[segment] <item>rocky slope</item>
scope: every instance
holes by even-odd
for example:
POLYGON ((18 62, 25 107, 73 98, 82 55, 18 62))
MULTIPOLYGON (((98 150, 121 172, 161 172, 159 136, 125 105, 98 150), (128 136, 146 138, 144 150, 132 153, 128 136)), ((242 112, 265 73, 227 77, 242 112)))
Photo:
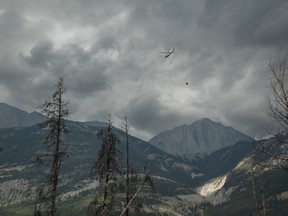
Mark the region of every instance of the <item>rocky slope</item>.
MULTIPOLYGON (((192 135, 196 141, 203 140, 199 143, 209 142, 213 146, 213 139, 223 142, 228 146, 214 151, 206 157, 198 160, 191 160, 166 153, 147 142, 141 140, 136 137, 129 136, 131 165, 138 171, 143 170, 143 166, 146 164, 154 179, 157 193, 150 193, 147 188, 140 196, 143 201, 144 211, 142 215, 224 215, 254 215, 254 210, 252 184, 252 174, 253 174, 255 190, 260 207, 262 196, 263 186, 264 184, 264 197, 271 215, 285 215, 288 201, 287 196, 288 187, 287 180, 287 174, 282 170, 264 164, 278 164, 270 157, 261 157, 263 164, 253 165, 253 156, 251 139, 233 129, 207 119, 192 124, 195 131, 192 135), (232 134, 238 134, 238 139, 248 138, 247 140, 233 143, 237 139, 233 139, 232 134), (211 138, 204 138, 205 134, 211 138), (222 137, 227 137, 227 141, 222 137)), ((36 190, 39 183, 45 179, 48 167, 39 169, 33 162, 38 152, 45 148, 41 141, 47 132, 47 128, 42 128, 36 125, 26 127, 4 128, 0 129, 0 216, 20 215, 24 216, 32 215, 36 190)), ((91 178, 90 171, 99 150, 101 142, 97 137, 97 132, 107 127, 106 123, 94 121, 88 122, 80 122, 66 121, 70 132, 67 138, 66 147, 69 157, 65 158, 60 173, 61 181, 59 189, 59 211, 63 216, 78 215, 86 215, 89 202, 93 199, 98 183, 95 179, 91 178)), ((114 127, 115 134, 121 139, 117 145, 120 155, 120 161, 125 160, 125 132, 114 127)), ((274 139, 261 141, 267 146, 275 144, 274 154, 288 153, 288 149, 281 145, 274 139)))
POLYGON ((0 103, 0 128, 20 127, 29 126, 42 122, 46 120, 45 116, 42 115, 36 112, 28 113, 15 107, 9 105, 4 103, 0 103))
POLYGON ((231 127, 227 127, 219 123, 211 121, 210 119, 204 118, 203 120, 197 121, 190 125, 183 125, 175 128, 169 131, 165 131, 153 137, 149 142, 158 148, 170 154, 184 156, 189 158, 195 156, 207 155, 217 150, 234 144, 239 141, 252 141, 252 138, 236 130, 231 127))

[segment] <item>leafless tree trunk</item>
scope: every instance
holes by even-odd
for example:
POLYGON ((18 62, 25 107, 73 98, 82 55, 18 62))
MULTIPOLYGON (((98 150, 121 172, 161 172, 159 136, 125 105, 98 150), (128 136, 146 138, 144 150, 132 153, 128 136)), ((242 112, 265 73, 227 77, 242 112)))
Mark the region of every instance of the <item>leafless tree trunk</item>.
POLYGON ((147 167, 147 162, 144 167, 144 169, 145 175, 143 180, 141 184, 138 189, 134 193, 129 200, 130 201, 126 204, 125 208, 124 208, 119 216, 123 216, 127 211, 133 202, 137 197, 139 193, 143 190, 144 186, 146 183, 149 184, 150 188, 154 191, 155 191, 154 182, 151 177, 150 172, 151 171, 147 171, 146 165, 147 167))
POLYGON ((126 214, 124 215, 128 216, 130 213, 129 209, 133 215, 140 213, 140 209, 142 205, 138 202, 136 200, 138 197, 138 195, 142 190, 146 183, 150 184, 152 190, 154 191, 154 183, 150 175, 150 174, 151 173, 146 170, 147 162, 144 167, 144 172, 145 174, 144 179, 139 178, 140 174, 139 176, 135 171, 135 170, 131 169, 130 163, 129 152, 129 133, 128 129, 129 127, 126 115, 125 117, 125 122, 123 122, 123 127, 125 131, 126 139, 126 192, 126 202, 124 210, 122 210, 121 215, 126 214))
POLYGON ((277 62, 271 62, 268 64, 270 75, 271 73, 270 87, 271 91, 269 95, 268 95, 266 99, 267 102, 268 112, 272 119, 279 123, 280 123, 280 125, 286 129, 288 126, 288 91, 287 86, 288 76, 287 78, 288 69, 287 58, 283 58, 285 59, 280 60, 277 62))
MULTIPOLYGON (((125 115, 125 122, 123 123, 125 131, 126 139, 126 206, 128 206, 130 199, 129 194, 130 196, 130 192, 129 190, 130 186, 129 182, 130 178, 129 174, 130 170, 129 159, 129 140, 128 125, 127 118, 125 115)), ((130 215, 129 214, 129 208, 127 208, 126 212, 126 216, 130 215)))
POLYGON ((253 145, 252 165, 250 171, 252 184, 254 208, 254 215, 257 216, 266 216, 268 211, 267 206, 267 201, 265 197, 265 192, 267 188, 265 188, 265 181, 263 181, 265 171, 264 171, 267 166, 271 167, 271 165, 266 163, 267 161, 267 153, 262 152, 264 151, 259 151, 259 146, 257 145, 263 145, 262 142, 258 142, 257 144, 256 140, 253 145))
POLYGON ((48 185, 43 184, 49 189, 46 190, 43 188, 39 191, 38 200, 46 201, 50 202, 49 203, 48 211, 50 216, 55 216, 57 208, 56 209, 57 190, 59 179, 59 173, 63 158, 67 154, 63 148, 63 135, 65 135, 69 132, 66 128, 64 118, 69 115, 69 110, 66 108, 69 102, 62 99, 66 89, 64 88, 63 79, 60 77, 56 85, 55 84, 56 89, 52 96, 52 102, 47 101, 39 107, 42 113, 48 117, 48 121, 44 124, 49 127, 49 132, 44 140, 44 144, 46 144, 47 148, 46 152, 43 154, 38 156, 36 162, 42 163, 42 157, 52 157, 53 160, 51 165, 50 174, 48 178, 48 185))
POLYGON ((254 170, 250 171, 251 177, 252 187, 253 195, 253 199, 255 211, 255 216, 258 216, 258 212, 256 211, 258 211, 258 207, 256 193, 255 187, 254 176, 253 171, 254 170))

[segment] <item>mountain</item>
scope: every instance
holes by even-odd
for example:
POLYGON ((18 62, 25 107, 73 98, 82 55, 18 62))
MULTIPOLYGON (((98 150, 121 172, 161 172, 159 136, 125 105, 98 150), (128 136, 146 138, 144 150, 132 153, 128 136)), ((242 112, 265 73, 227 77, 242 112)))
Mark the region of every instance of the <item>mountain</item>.
POLYGON ((205 210, 204 215, 210 216, 225 215, 233 215, 237 216, 246 215, 287 215, 288 189, 288 172, 279 166, 279 160, 273 156, 277 150, 278 154, 281 149, 280 158, 286 157, 287 153, 288 153, 287 144, 280 143, 274 138, 268 138, 270 139, 258 141, 254 144, 268 147, 271 154, 267 154, 261 151, 256 151, 242 159, 239 162, 236 166, 220 176, 210 179, 197 188, 196 190, 203 198, 205 200, 214 204, 205 210), (276 148, 275 150, 273 147, 274 143, 276 148))
POLYGON ((36 112, 28 113, 15 107, 9 105, 4 103, 0 103, 0 128, 20 127, 30 126, 36 124, 37 124, 46 120, 46 117, 36 112))
MULTIPOLYGON (((148 187, 144 187, 144 193, 139 194, 144 210, 139 215, 169 215, 173 216, 206 215, 255 215, 253 200, 252 173, 259 208, 264 195, 270 215, 286 215, 286 208, 288 201, 288 176, 283 169, 275 168, 266 165, 278 165, 276 161, 268 155, 261 157, 261 162, 253 165, 254 154, 251 141, 258 143, 262 142, 269 147, 273 143, 275 147, 273 154, 287 154, 288 150, 274 139, 261 140, 257 142, 246 136, 247 140, 237 142, 231 138, 233 134, 242 134, 233 129, 207 119, 192 123, 194 128, 199 128, 192 135, 200 139, 211 141, 212 146, 213 136, 217 142, 217 135, 212 133, 221 133, 222 141, 231 144, 213 151, 205 157, 192 160, 165 152, 151 144, 135 137, 129 135, 131 167, 141 173, 144 166, 149 170, 155 183, 156 193, 150 192, 148 187), (205 134, 209 135, 210 139, 195 134, 203 133, 207 130, 205 134), (223 137, 227 137, 228 141, 226 142, 223 137)), ((37 187, 44 180, 49 170, 49 166, 37 167, 33 162, 39 152, 41 153, 45 147, 42 141, 48 130, 36 124, 31 126, 7 128, 0 128, 0 216, 16 215, 27 216, 33 214, 35 196, 37 187)), ((102 142, 98 138, 97 133, 107 127, 107 123, 95 121, 83 122, 66 121, 66 124, 69 131, 65 144, 65 148, 68 154, 64 159, 60 170, 59 199, 58 209, 62 216, 81 215, 87 215, 87 205, 92 201, 99 183, 89 174, 97 156, 102 142)), ((126 133, 114 126, 113 130, 119 138, 117 148, 120 154, 119 159, 122 165, 122 169, 125 169, 126 148, 125 141, 126 133)), ((119 198, 123 197, 123 194, 119 194, 119 198)))
POLYGON ((244 158, 252 154, 253 150, 253 143, 246 141, 240 141, 235 144, 218 150, 217 150, 206 157, 201 159, 197 160, 195 166, 196 166, 200 169, 203 170, 204 174, 201 178, 197 179, 197 182, 202 182, 208 179, 211 179, 219 176, 224 175, 233 169, 244 158))
POLYGON ((207 155, 217 150, 234 144, 239 141, 252 141, 252 138, 236 130, 231 127, 227 127, 219 123, 209 120, 211 119, 203 118, 202 120, 194 122, 190 125, 185 125, 179 126, 171 130, 165 131, 160 133, 152 138, 149 142, 158 148, 170 154, 182 156, 189 158, 203 155, 207 155))
MULTIPOLYGON (((0 129, 0 146, 3 150, 0 153, 0 194, 1 198, 0 203, 0 215, 6 215, 1 213, 1 206, 12 205, 13 203, 32 202, 35 196, 35 192, 39 183, 47 175, 47 170, 38 168, 33 162, 36 158, 37 154, 46 148, 41 141, 47 132, 47 128, 41 128, 38 124, 33 126, 12 128, 6 128, 0 129)), ((59 190, 61 199, 66 200, 75 197, 84 197, 93 194, 97 186, 97 182, 91 178, 90 172, 100 149, 101 143, 97 135, 98 132, 106 128, 107 124, 99 122, 79 122, 67 121, 66 124, 68 128, 69 132, 66 142, 66 148, 68 153, 68 157, 64 159, 60 173, 61 185, 59 190)), ((160 150, 149 143, 129 135, 131 167, 141 173, 145 165, 153 176, 158 193, 173 194, 183 191, 191 191, 188 185, 191 184, 192 177, 192 173, 200 173, 199 169, 188 162, 160 150)), ((121 141, 117 144, 117 148, 120 153, 120 161, 123 167, 125 162, 125 152, 126 146, 125 141, 126 133, 114 127, 114 131, 121 141)))

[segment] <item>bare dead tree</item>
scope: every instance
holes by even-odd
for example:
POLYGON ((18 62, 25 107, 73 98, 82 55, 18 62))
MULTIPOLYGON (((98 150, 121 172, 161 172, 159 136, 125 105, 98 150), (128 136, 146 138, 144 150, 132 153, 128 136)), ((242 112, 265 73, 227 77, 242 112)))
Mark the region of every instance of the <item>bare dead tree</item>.
MULTIPOLYGON (((129 140, 128 125, 127 118, 125 115, 125 122, 123 124, 125 130, 126 140, 126 206, 128 206, 130 199, 130 194, 129 190, 130 184, 129 183, 130 178, 129 174, 130 170, 129 151, 129 140)), ((129 208, 127 208, 126 212, 126 216, 130 215, 129 214, 129 208)))
MULTIPOLYGON (((60 78, 55 86, 56 90, 52 95, 52 102, 45 101, 45 103, 39 107, 42 113, 48 117, 48 121, 46 121, 44 125, 49 128, 49 132, 44 139, 43 142, 46 146, 45 152, 37 156, 36 163, 39 164, 43 164, 43 158, 48 157, 52 158, 52 163, 47 181, 40 186, 37 196, 37 200, 41 202, 48 202, 48 212, 49 216, 55 216, 57 210, 56 206, 57 198, 57 189, 59 181, 59 175, 60 169, 63 159, 66 154, 65 148, 63 146, 63 136, 67 135, 68 131, 65 124, 65 119, 69 114, 69 109, 66 108, 69 102, 63 99, 63 96, 66 90, 64 87, 63 78, 60 78)), ((35 208, 34 215, 41 215, 41 211, 40 208, 35 208)))
POLYGON ((139 194, 143 189, 146 183, 147 184, 148 184, 152 190, 152 191, 156 191, 155 190, 154 182, 151 176, 150 171, 147 171, 147 162, 144 167, 144 177, 141 183, 137 189, 135 187, 132 195, 129 199, 129 201, 126 205, 125 208, 124 208, 119 216, 123 216, 126 212, 127 215, 127 211, 132 204, 138 196, 139 194))
POLYGON ((139 214, 142 206, 142 204, 140 203, 138 194, 143 190, 144 186, 148 183, 153 191, 155 190, 153 181, 150 174, 150 171, 147 171, 147 161, 144 167, 144 178, 141 178, 141 177, 140 173, 133 169, 132 170, 130 165, 129 150, 129 127, 126 115, 123 124, 123 128, 125 132, 126 144, 126 188, 125 186, 126 201, 125 206, 123 211, 122 209, 121 215, 125 214, 127 216, 130 214, 130 210, 133 215, 139 214))
POLYGON ((288 93, 287 84, 288 69, 287 58, 282 59, 276 62, 269 62, 268 67, 269 71, 271 75, 270 84, 270 94, 266 96, 267 101, 268 113, 273 120, 279 123, 282 127, 286 129, 288 126, 288 93))
POLYGON ((117 150, 116 149, 116 143, 118 142, 118 138, 113 131, 112 123, 109 115, 108 122, 108 126, 106 130, 102 131, 98 134, 99 138, 102 142, 100 151, 99 151, 97 160, 95 164, 92 169, 92 173, 96 174, 98 178, 99 182, 99 188, 100 192, 90 204, 88 208, 88 215, 99 215, 103 216, 114 215, 117 210, 113 205, 115 193, 115 189, 117 185, 117 174, 119 171, 118 166, 119 164, 118 159, 119 159, 117 150))
POLYGON ((254 151, 253 149, 252 164, 252 168, 250 169, 250 173, 252 186, 253 198, 254 208, 254 212, 255 214, 253 215, 257 216, 259 215, 258 212, 258 207, 257 196, 255 186, 255 181, 254 172, 256 168, 257 163, 256 162, 257 158, 256 157, 255 144, 253 145, 254 151))
MULTIPOLYGON (((268 113, 272 120, 278 123, 283 131, 284 132, 274 135, 274 136, 278 142, 278 148, 285 146, 287 147, 288 141, 287 131, 288 127, 288 67, 288 58, 286 57, 274 62, 269 62, 268 66, 269 72, 271 76, 270 83, 269 88, 270 86, 270 93, 266 97, 266 101, 268 113)), ((275 145, 269 147, 267 146, 263 147, 263 145, 261 150, 275 159, 279 166, 288 172, 288 156, 275 151, 275 145)))

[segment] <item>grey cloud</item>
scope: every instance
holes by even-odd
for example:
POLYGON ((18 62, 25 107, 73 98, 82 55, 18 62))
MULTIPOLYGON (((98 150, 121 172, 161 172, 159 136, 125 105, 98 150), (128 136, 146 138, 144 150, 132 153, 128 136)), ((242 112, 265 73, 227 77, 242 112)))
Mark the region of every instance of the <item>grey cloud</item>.
POLYGON ((0 39, 2 40, 7 38, 11 40, 11 39, 15 39, 19 37, 19 35, 15 34, 15 30, 17 33, 19 30, 23 30, 23 26, 24 22, 23 23, 23 18, 16 10, 10 9, 5 9, 1 15, 0 24, 1 29, 5 31, 1 31, 0 39))
POLYGON ((23 49, 23 47, 30 46, 34 41, 44 37, 45 33, 45 29, 47 30, 50 24, 46 22, 46 23, 42 22, 41 25, 42 26, 36 25, 31 26, 29 21, 26 16, 26 11, 22 1, 18 2, 17 0, 15 1, 1 1, 0 4, 1 11, 0 16, 0 24, 1 32, 0 36, 1 44, 0 42, 1 52, 5 52, 5 55, 13 55, 23 49))
POLYGON ((46 1, 30 0, 23 6, 27 12, 31 11, 36 12, 41 15, 44 15, 52 20, 57 21, 58 19, 62 23, 69 26, 71 25, 92 26, 97 26, 103 23, 116 14, 120 11, 125 11, 126 7, 121 1, 101 0, 94 1, 92 0, 76 0, 46 1))
MULTIPOLYGON (((277 127, 276 123, 272 121, 266 113, 265 106, 265 104, 261 104, 257 109, 253 104, 250 108, 249 103, 248 105, 244 106, 239 102, 236 107, 242 106, 245 108, 241 109, 234 109, 226 110, 226 111, 223 115, 227 124, 232 125, 239 130, 251 136, 256 138, 260 138, 266 135, 267 135, 267 131, 277 127)), ((242 103, 246 103, 247 102, 242 102, 242 103)))
POLYGON ((93 50, 97 50, 102 49, 107 50, 111 49, 115 49, 120 51, 121 47, 117 40, 114 36, 108 35, 110 36, 103 37, 99 39, 100 40, 96 42, 92 49, 93 50))
POLYGON ((26 60, 28 64, 32 67, 36 67, 46 69, 48 69, 49 66, 55 58, 53 55, 53 45, 51 41, 45 41, 37 44, 32 48, 30 52, 30 56, 26 57, 21 54, 21 55, 25 61, 26 60))
POLYGON ((85 96, 90 95, 95 92, 103 90, 109 87, 109 80, 107 76, 105 74, 105 66, 101 65, 94 65, 94 67, 84 69, 78 68, 79 72, 78 70, 75 76, 66 75, 68 84, 67 85, 74 93, 74 94, 78 95, 81 97, 85 96))
POLYGON ((141 131, 145 131, 152 134, 155 134, 167 129, 174 127, 185 119, 182 113, 173 111, 161 104, 159 100, 156 95, 144 94, 145 95, 140 95, 130 101, 127 105, 127 107, 124 107, 120 113, 119 113, 118 117, 121 118, 125 115, 127 116, 131 125, 141 131))
POLYGON ((143 32, 148 37, 156 42, 155 45, 159 46, 185 48, 189 43, 189 47, 194 46, 193 42, 193 38, 195 38, 194 29, 197 19, 197 18, 201 12, 201 1, 189 1, 185 0, 185 1, 140 1, 136 1, 129 2, 133 6, 130 14, 129 25, 133 26, 134 31, 138 30, 143 32))
MULTIPOLYGON (((286 12, 288 8, 288 3, 284 1, 280 0, 274 1, 258 1, 260 0, 244 4, 246 8, 242 7, 241 10, 242 14, 239 19, 235 29, 233 33, 237 41, 239 41, 240 45, 252 45, 269 46, 273 45, 286 43, 288 42, 287 35, 288 33, 287 28, 283 27, 288 25, 288 16, 286 12)), ((240 16, 240 9, 238 13, 240 16)))
POLYGON ((233 45, 242 47, 253 46, 268 46, 287 43, 287 24, 287 12, 288 5, 287 1, 282 0, 270 1, 254 0, 250 1, 225 0, 217 1, 207 0, 205 3, 205 9, 203 14, 199 21, 199 25, 205 27, 207 32, 211 32, 210 37, 208 36, 209 40, 213 40, 213 36, 219 42, 228 45, 233 45))
POLYGON ((31 68, 38 70, 45 70, 53 76, 56 77, 63 76, 67 83, 67 85, 74 94, 76 96, 81 96, 84 94, 91 94, 97 91, 102 90, 108 87, 108 79, 105 74, 106 66, 102 63, 90 57, 94 55, 94 54, 84 50, 74 44, 69 45, 59 50, 54 49, 52 41, 41 41, 34 46, 31 50, 29 56, 21 55, 22 59, 28 63, 31 68))
POLYGON ((95 1, 91 0, 62 0, 58 1, 16 0, 14 1, 1 1, 0 6, 3 10, 0 21, 1 32, 0 55, 0 85, 8 89, 9 100, 16 104, 25 104, 33 108, 39 106, 39 100, 49 97, 58 76, 63 76, 71 101, 75 119, 99 120, 106 121, 108 113, 116 114, 119 119, 126 114, 135 128, 153 134, 183 123, 189 123, 202 117, 209 117, 255 134, 262 124, 269 124, 269 120, 265 117, 264 102, 266 75, 266 64, 271 58, 287 52, 288 37, 287 22, 287 1, 281 0, 205 0, 164 1, 160 0, 124 0, 120 1, 110 0, 95 1), (166 60, 157 52, 175 47, 175 53, 166 60), (170 97, 183 102, 183 107, 169 104, 165 99, 170 97), (50 35, 54 32, 60 31, 60 35, 50 35), (185 81, 189 82, 188 86, 182 86, 185 81))
MULTIPOLYGON (((130 101, 128 106, 127 109, 127 115, 131 122, 131 124, 142 130, 147 130, 151 132, 156 129, 155 120, 159 123, 159 119, 161 118, 160 113, 161 109, 163 113, 163 108, 157 99, 157 98, 150 96, 152 95, 148 96, 138 95, 140 96, 130 101)), ((126 111, 125 108, 124 111, 126 111)))

